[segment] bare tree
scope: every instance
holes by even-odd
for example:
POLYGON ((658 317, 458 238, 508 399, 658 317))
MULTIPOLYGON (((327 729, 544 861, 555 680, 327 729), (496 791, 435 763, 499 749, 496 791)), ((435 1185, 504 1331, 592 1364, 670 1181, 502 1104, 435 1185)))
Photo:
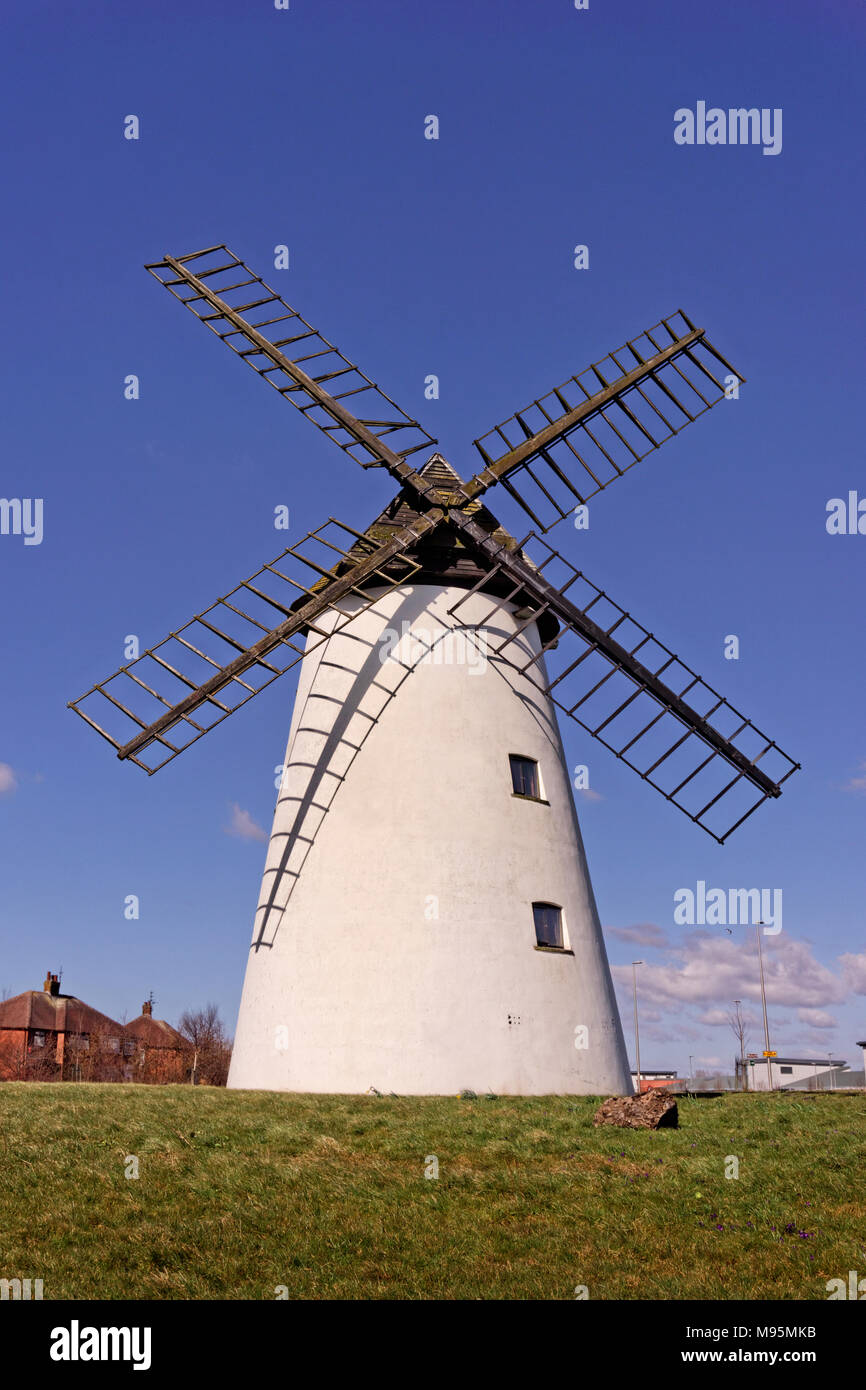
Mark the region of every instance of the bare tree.
POLYGON ((742 1072, 742 1080, 743 1088, 747 1089, 745 1062, 746 1050, 750 1041, 746 1021, 742 1013, 741 1001, 735 1001, 735 1009, 728 1016, 728 1023, 738 1042, 740 1064, 742 1072))
POLYGON ((209 1002, 204 1008, 183 1011, 178 1023, 178 1031, 189 1040, 194 1050, 195 1079, 205 1084, 226 1085, 231 1051, 231 1040, 219 1015, 218 1005, 209 1002))

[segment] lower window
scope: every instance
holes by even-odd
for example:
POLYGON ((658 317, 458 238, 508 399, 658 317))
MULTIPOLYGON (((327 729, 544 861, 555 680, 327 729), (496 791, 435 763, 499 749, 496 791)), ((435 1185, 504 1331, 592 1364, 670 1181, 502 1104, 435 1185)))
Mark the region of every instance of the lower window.
POLYGON ((563 945, 562 920, 562 912, 560 907, 547 903, 533 903, 533 914, 537 945, 561 949, 563 945))

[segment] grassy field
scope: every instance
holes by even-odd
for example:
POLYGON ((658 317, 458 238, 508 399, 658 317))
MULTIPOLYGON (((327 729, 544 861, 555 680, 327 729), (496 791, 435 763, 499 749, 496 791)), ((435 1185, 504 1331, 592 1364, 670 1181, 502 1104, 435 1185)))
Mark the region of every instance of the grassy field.
POLYGON ((736 1096, 679 1102, 680 1128, 649 1133, 593 1127, 594 1098, 481 1098, 313 1097, 182 1087, 7 1083, 0 1090, 0 1277, 43 1278, 45 1298, 273 1299, 278 1285, 292 1298, 572 1299, 581 1284, 591 1299, 827 1299, 826 1280, 866 1268, 866 1096, 736 1096), (437 1156, 439 1178, 425 1178, 425 1160, 437 1156), (739 1161, 739 1178, 725 1177, 730 1155, 739 1161), (127 1177, 129 1155, 137 1157, 139 1178, 127 1177))

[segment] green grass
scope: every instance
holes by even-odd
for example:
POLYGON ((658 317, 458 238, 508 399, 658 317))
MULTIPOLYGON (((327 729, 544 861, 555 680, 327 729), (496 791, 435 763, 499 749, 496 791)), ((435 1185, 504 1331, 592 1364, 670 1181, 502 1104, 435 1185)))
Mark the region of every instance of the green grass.
POLYGON ((739 1096, 679 1102, 680 1129, 645 1133, 591 1126, 597 1099, 561 1097, 478 1099, 279 1095, 206 1088, 7 1083, 0 1090, 0 1277, 43 1278, 45 1298, 272 1299, 279 1284, 294 1298, 434 1298, 571 1299, 583 1284, 592 1299, 826 1299, 825 1282, 855 1269, 866 1275, 866 1206, 861 1179, 866 1161, 866 1096, 739 1096), (424 1177, 426 1155, 439 1157, 439 1179, 424 1177), (125 1178, 126 1155, 139 1158, 139 1180, 125 1178), (728 1155, 739 1157, 739 1179, 724 1178, 728 1155))

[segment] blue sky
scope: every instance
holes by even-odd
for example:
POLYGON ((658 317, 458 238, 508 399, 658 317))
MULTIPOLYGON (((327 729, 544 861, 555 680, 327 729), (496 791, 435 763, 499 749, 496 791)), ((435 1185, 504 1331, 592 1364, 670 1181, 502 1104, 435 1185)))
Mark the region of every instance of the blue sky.
MULTIPOLYGON (((273 507, 288 504, 295 539, 329 515, 364 524, 389 500, 389 479, 360 471, 199 327, 142 269, 143 262, 225 241, 430 429, 460 472, 475 472, 472 438, 680 306, 748 378, 743 391, 647 459, 593 503, 589 531, 555 530, 556 545, 804 765, 778 803, 766 805, 721 848, 574 726, 563 730, 570 762, 588 764, 594 797, 578 800, 597 896, 618 980, 643 957, 644 1065, 713 1066, 735 1050, 723 1016, 737 996, 754 1016, 750 1045, 761 1050, 753 931, 675 926, 673 893, 696 884, 782 889, 785 927, 766 943, 771 1026, 778 1050, 858 1058, 854 1042, 866 1034, 866 951, 862 911, 866 775, 860 619, 866 536, 828 536, 826 502, 866 486, 858 418, 862 387, 862 14, 853 4, 737 1, 714 7, 594 0, 580 13, 567 0, 291 3, 216 3, 87 4, 5 17, 4 310, 3 497, 44 498, 43 544, 0 535, 4 653, 0 735, 0 988, 16 994, 63 966, 64 986, 110 1014, 134 1016, 151 988, 161 1017, 214 998, 233 1027, 265 848, 251 827, 269 825, 294 690, 290 675, 152 779, 122 763, 64 705, 121 664, 126 633, 148 646, 282 549, 273 507), (674 144, 674 110, 697 104, 783 109, 783 151, 674 144), (273 272, 273 247, 290 246, 291 270, 273 272), (440 375, 440 400, 423 400, 426 374, 440 375), (123 399, 126 374, 140 376, 140 400, 123 399), (424 140, 424 116, 439 115, 440 140, 424 140), (724 660, 725 635, 740 636, 740 660, 724 660), (127 114, 140 117, 140 140, 122 138, 127 114), (589 246, 589 270, 573 269, 575 244, 589 246), (139 895, 141 918, 124 920, 126 895, 139 895)), ((489 505, 522 535, 506 498, 489 505)))

